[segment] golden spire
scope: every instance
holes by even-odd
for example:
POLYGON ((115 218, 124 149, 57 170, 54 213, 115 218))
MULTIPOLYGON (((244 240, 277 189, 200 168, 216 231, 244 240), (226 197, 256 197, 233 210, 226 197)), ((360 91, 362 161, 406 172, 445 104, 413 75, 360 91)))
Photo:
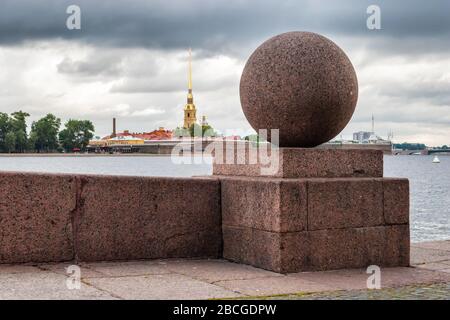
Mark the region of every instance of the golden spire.
POLYGON ((189 129, 192 125, 196 123, 197 119, 196 118, 196 108, 193 100, 192 87, 192 55, 191 48, 189 48, 189 56, 188 67, 189 65, 188 74, 188 86, 187 103, 184 108, 184 123, 183 128, 189 129))
POLYGON ((183 127, 188 129, 189 128, 194 124, 195 124, 197 120, 196 117, 196 108, 193 100, 192 87, 192 55, 190 47, 189 50, 189 59, 188 64, 189 68, 188 73, 188 86, 187 103, 184 108, 184 123, 183 127))
POLYGON ((191 48, 189 48, 189 66, 188 83, 188 88, 191 93, 192 90, 192 59, 191 48))
POLYGON ((188 73, 188 88, 187 103, 186 108, 195 108, 193 100, 192 87, 192 57, 191 48, 189 48, 189 60, 188 64, 189 68, 188 73))

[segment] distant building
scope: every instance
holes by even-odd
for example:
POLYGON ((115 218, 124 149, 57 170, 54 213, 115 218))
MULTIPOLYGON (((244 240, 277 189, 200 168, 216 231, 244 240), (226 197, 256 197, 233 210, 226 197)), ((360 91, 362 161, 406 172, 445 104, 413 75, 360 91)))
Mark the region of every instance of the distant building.
POLYGON ((355 143, 368 144, 385 144, 390 143, 390 138, 392 135, 392 133, 389 133, 388 138, 388 140, 385 140, 379 136, 375 134, 375 126, 374 117, 372 114, 372 129, 370 132, 366 131, 361 131, 353 133, 353 142, 355 143))
POLYGON ((145 143, 144 139, 134 137, 130 135, 131 136, 116 135, 118 136, 112 137, 108 136, 100 140, 92 140, 89 142, 89 146, 94 147, 103 147, 121 145, 126 145, 130 146, 135 145, 141 145, 145 143))
POLYGON ((137 138, 132 136, 116 136, 116 137, 106 140, 106 145, 110 146, 117 145, 139 145, 144 144, 144 139, 137 138))
POLYGON ((367 142, 373 133, 371 132, 364 131, 361 131, 353 133, 353 140, 358 142, 361 143, 367 142))
POLYGON ((361 132, 357 132, 353 133, 353 141, 354 143, 367 144, 372 144, 389 143, 390 141, 384 139, 372 132, 360 131, 361 132))
POLYGON ((145 140, 153 141, 156 140, 168 140, 172 139, 173 135, 173 131, 169 130, 164 129, 166 128, 161 127, 157 130, 155 130, 151 132, 148 132, 133 134, 134 137, 141 138, 145 140))
MULTIPOLYGON (((171 140, 173 136, 173 130, 167 130, 163 127, 159 127, 159 129, 149 132, 145 132, 139 133, 133 132, 133 133, 128 130, 124 130, 123 132, 116 132, 116 118, 113 118, 113 133, 100 139, 97 138, 89 142, 92 145, 102 145, 106 141, 112 140, 114 138, 121 138, 126 137, 130 140, 129 138, 134 138, 144 140, 171 140)), ((118 140, 119 141, 126 141, 124 140, 118 140)))
MULTIPOLYGON (((162 127, 161 127, 157 130, 156 130, 149 132, 135 133, 134 131, 133 133, 128 130, 126 130, 122 132, 116 133, 115 138, 129 137, 134 138, 145 140, 168 140, 172 139, 173 132, 170 130, 166 130, 162 127)), ((102 140, 110 140, 115 137, 109 136, 105 136, 107 137, 102 138, 102 140)))

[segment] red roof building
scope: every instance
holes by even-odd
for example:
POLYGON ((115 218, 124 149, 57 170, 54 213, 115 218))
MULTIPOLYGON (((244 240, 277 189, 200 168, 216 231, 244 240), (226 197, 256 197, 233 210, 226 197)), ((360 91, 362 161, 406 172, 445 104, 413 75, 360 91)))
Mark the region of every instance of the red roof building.
MULTIPOLYGON (((171 130, 165 130, 164 128, 160 128, 151 132, 136 133, 132 133, 127 130, 124 130, 126 131, 120 133, 116 133, 115 137, 130 137, 139 138, 145 140, 168 140, 172 139, 173 133, 171 130)), ((111 136, 107 136, 103 138, 101 139, 103 140, 107 140, 111 138, 111 136)))

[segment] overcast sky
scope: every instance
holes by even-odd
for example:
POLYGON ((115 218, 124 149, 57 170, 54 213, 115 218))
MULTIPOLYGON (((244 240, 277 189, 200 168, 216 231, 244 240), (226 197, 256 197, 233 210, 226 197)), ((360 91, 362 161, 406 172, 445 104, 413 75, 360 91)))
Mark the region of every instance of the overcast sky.
POLYGON ((256 47, 267 38, 283 32, 298 30, 317 32, 329 37, 347 53, 354 65, 358 76, 360 90, 357 108, 351 121, 341 134, 348 139, 353 131, 371 130, 371 114, 375 115, 375 132, 384 138, 391 129, 396 142, 421 142, 430 145, 450 144, 450 1, 370 1, 358 0, 348 1, 216 0, 212 1, 176 0, 130 0, 124 1, 102 0, 38 0, 1 0, 0 6, 0 111, 9 113, 20 109, 29 112, 34 120, 50 112, 65 120, 71 118, 92 119, 100 136, 111 133, 111 118, 118 117, 118 130, 150 131, 160 126, 171 128, 181 125, 186 97, 187 71, 187 48, 193 48, 193 75, 194 97, 199 118, 206 114, 211 125, 225 133, 247 133, 250 128, 241 110, 238 91, 240 75, 246 60, 256 47), (67 7, 73 3, 81 8, 81 30, 66 29, 67 7), (368 30, 366 9, 371 3, 381 7, 381 30, 368 30))

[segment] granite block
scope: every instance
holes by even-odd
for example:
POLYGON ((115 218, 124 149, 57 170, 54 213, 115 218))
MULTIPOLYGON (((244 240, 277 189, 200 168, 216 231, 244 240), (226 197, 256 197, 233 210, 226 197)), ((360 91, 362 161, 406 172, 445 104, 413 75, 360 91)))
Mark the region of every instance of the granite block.
POLYGON ((312 179, 308 180, 308 230, 316 230, 346 228, 363 227, 375 226, 384 224, 383 209, 383 185, 381 179, 359 178, 346 178, 344 179, 312 179))
MULTIPOLYGON (((259 177, 217 176, 221 182, 222 216, 224 225, 246 227, 269 231, 284 232, 378 226, 385 225, 385 213, 393 212, 392 206, 405 207, 405 199, 399 198, 397 203, 392 201, 384 202, 387 193, 383 191, 384 183, 382 178, 290 179, 259 177)), ((401 220, 393 221, 397 224, 408 223, 408 215, 401 220)), ((396 184, 397 179, 390 179, 391 183, 396 184)), ((403 185, 403 179, 398 179, 403 185)))
POLYGON ((307 205, 306 182, 300 180, 294 181, 290 181, 274 178, 275 179, 241 178, 238 177, 234 178, 225 178, 221 179, 222 220, 223 225, 255 228, 260 230, 284 232, 305 230, 307 223, 307 205))
POLYGON ((384 217, 387 224, 404 224, 409 222, 409 212, 410 208, 409 197, 409 183, 408 179, 392 178, 384 178, 383 181, 384 203, 384 217))
POLYGON ((78 260, 85 261, 141 259, 181 257, 219 257, 221 253, 221 222, 219 181, 212 179, 193 178, 189 179, 170 178, 118 177, 82 176, 82 184, 80 216, 76 224, 76 237, 75 242, 78 260))
POLYGON ((234 262, 247 264, 268 270, 278 272, 282 272, 281 253, 280 247, 281 245, 281 234, 276 232, 271 232, 249 228, 228 226, 224 225, 222 228, 223 236, 223 257, 234 262))
POLYGON ((224 152, 219 155, 215 153, 215 157, 213 165, 213 175, 220 175, 245 176, 267 176, 287 178, 328 178, 351 177, 382 177, 383 173, 383 152, 379 150, 372 150, 350 149, 343 150, 339 149, 325 149, 285 148, 271 149, 263 144, 258 147, 248 144, 243 147, 238 148, 237 144, 232 144, 227 147, 219 146, 215 148, 224 148, 224 152), (272 167, 275 170, 267 170, 272 167))
POLYGON ((383 252, 383 266, 395 267, 400 266, 410 266, 410 228, 409 224, 401 224, 397 225, 385 226, 386 238, 385 248, 383 252))
POLYGON ((283 179, 280 184, 280 225, 279 232, 286 232, 303 231, 307 229, 308 201, 307 182, 300 180, 285 180, 283 179))
POLYGON ((377 265, 381 267, 409 266, 409 229, 408 225, 395 225, 371 227, 321 230, 283 233, 271 232, 247 228, 242 228, 223 226, 224 242, 224 258, 237 262, 251 265, 272 271, 283 273, 328 270, 348 268, 365 268, 371 265, 377 265))
POLYGON ((298 177, 313 178, 320 178, 359 177, 357 178, 368 177, 383 177, 383 153, 379 150, 372 150, 350 149, 346 150, 334 149, 315 149, 289 148, 285 149, 281 148, 283 177, 298 178, 298 177))
POLYGON ((71 222, 73 213, 76 208, 76 183, 74 177, 66 175, 2 172, 0 176, 0 263, 15 263, 61 261, 73 260, 73 234, 71 222))
MULTIPOLYGON (((297 258, 295 252, 290 251, 286 251, 286 256, 291 258, 292 264, 285 263, 283 269, 287 272, 303 271, 312 270, 312 271, 355 268, 365 268, 371 265, 377 265, 381 267, 405 266, 409 266, 409 225, 394 225, 392 226, 382 226, 312 231, 308 232, 309 246, 309 253, 306 266, 300 265, 306 260, 297 258)), ((289 239, 284 240, 290 242, 294 248, 302 242, 305 235, 296 233, 288 235, 289 239)))

